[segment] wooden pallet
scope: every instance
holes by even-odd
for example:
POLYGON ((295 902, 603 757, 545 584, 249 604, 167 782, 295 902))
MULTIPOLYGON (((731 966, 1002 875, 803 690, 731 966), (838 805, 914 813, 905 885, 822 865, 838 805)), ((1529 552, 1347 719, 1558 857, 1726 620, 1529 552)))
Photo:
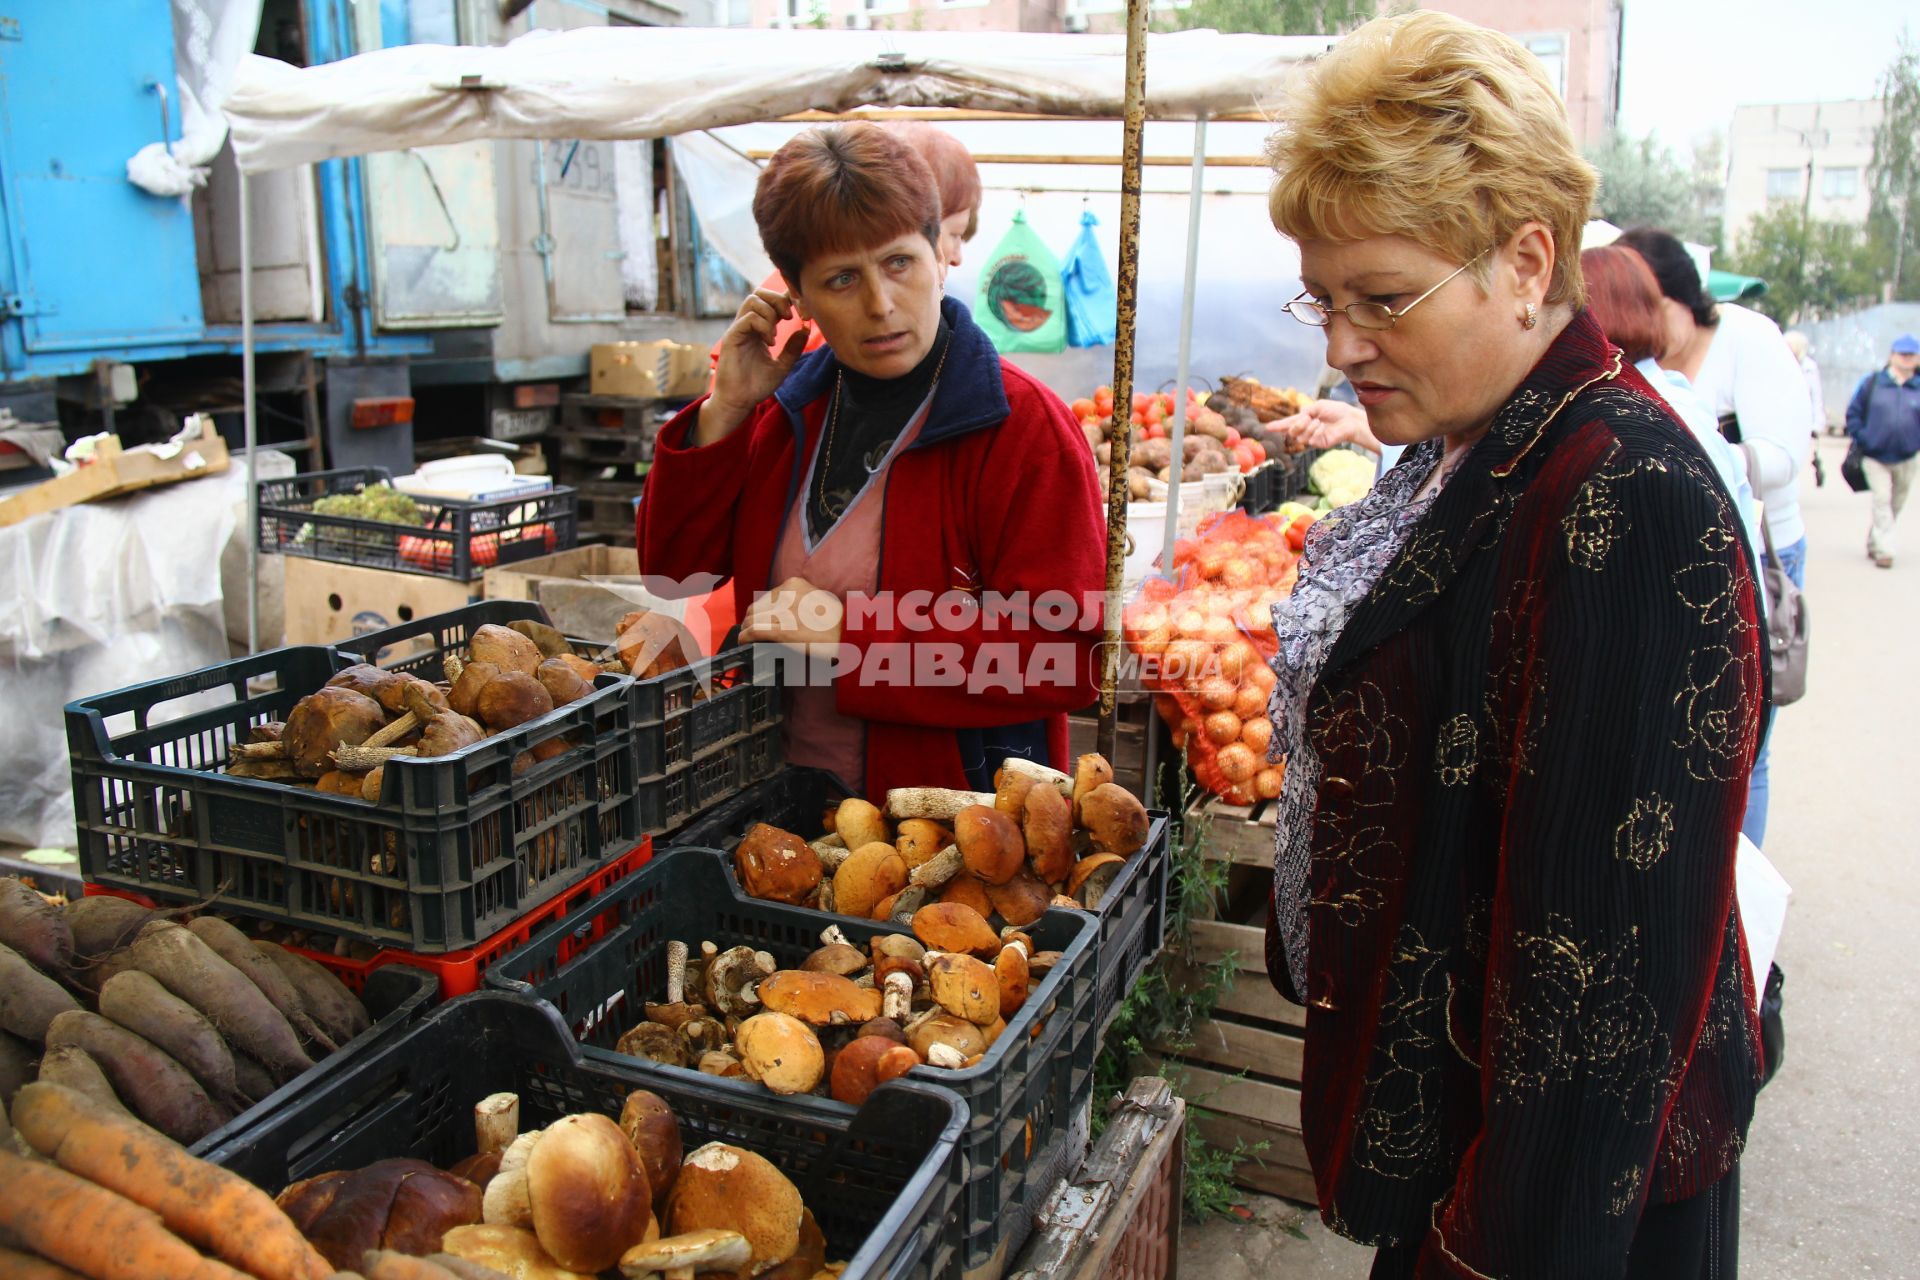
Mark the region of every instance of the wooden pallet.
POLYGON ((668 400, 574 393, 561 396, 561 427, 563 431, 596 430, 612 432, 625 431, 637 434, 645 433, 649 437, 683 408, 688 401, 684 398, 668 400))
POLYGON ((1230 1149, 1238 1141, 1267 1149, 1239 1166, 1234 1181, 1243 1187, 1311 1204, 1316 1197, 1300 1130, 1300 1080, 1304 1047, 1305 1010, 1280 996, 1270 983, 1265 964, 1264 917, 1266 896, 1271 893, 1275 801, 1243 807, 1212 798, 1201 805, 1212 823, 1208 857, 1235 864, 1226 919, 1194 921, 1192 960, 1175 962, 1173 981, 1198 984, 1207 967, 1232 954, 1236 981, 1217 1003, 1214 1017, 1195 1025, 1191 1046, 1174 1053, 1165 1044, 1154 1045, 1156 1068, 1184 1077, 1183 1091, 1194 1107, 1192 1121, 1211 1144, 1230 1149))

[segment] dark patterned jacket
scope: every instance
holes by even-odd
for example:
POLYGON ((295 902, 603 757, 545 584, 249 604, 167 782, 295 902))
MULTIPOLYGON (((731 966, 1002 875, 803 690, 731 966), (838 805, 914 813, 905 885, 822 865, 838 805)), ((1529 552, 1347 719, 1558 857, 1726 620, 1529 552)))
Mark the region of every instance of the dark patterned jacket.
MULTIPOLYGON (((1753 984, 1734 900, 1735 843, 1769 691, 1766 652, 1740 519, 1698 445, 1582 312, 1510 399, 1337 640, 1310 700, 1307 722, 1324 769, 1314 826, 1302 1122, 1323 1216, 1337 1232, 1372 1245, 1421 1243, 1420 1276, 1619 1278, 1643 1208, 1706 1190, 1739 1159, 1761 1070, 1753 984)), ((1282 949, 1269 933, 1269 970, 1287 995, 1282 949)))

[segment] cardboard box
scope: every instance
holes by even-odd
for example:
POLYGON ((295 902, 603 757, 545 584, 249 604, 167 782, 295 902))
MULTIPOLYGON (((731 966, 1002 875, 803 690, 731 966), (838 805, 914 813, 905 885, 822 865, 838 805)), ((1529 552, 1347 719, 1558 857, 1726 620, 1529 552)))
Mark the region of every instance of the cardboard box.
MULTIPOLYGON (((329 644, 466 606, 475 599, 474 585, 418 574, 329 563, 295 556, 285 556, 285 620, 287 645, 329 644)), ((390 661, 410 655, 390 649, 379 660, 390 661)), ((418 648, 432 648, 432 638, 423 638, 418 648)))
POLYGON ((594 345, 591 350, 590 389, 593 394, 645 399, 695 397, 706 392, 711 373, 708 351, 688 344, 662 340, 651 342, 626 342, 594 345))
POLYGON ((13 493, 0 502, 0 527, 11 526, 36 515, 75 505, 123 496, 156 486, 219 474, 228 469, 229 454, 209 415, 195 415, 188 420, 188 429, 166 444, 137 446, 123 450, 118 437, 110 435, 99 441, 90 462, 70 472, 13 493), (198 435, 191 434, 197 424, 198 435))
POLYGON ((572 581, 606 577, 636 577, 639 573, 637 552, 634 548, 594 545, 516 562, 508 566, 487 569, 483 579, 485 599, 538 601, 541 584, 558 580, 572 581))

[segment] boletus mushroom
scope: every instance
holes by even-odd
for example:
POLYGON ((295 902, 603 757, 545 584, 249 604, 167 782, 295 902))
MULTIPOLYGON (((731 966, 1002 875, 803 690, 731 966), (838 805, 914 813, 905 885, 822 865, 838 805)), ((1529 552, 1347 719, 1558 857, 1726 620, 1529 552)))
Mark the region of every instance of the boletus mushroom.
POLYGON ((860 987, 847 978, 835 974, 785 969, 759 981, 757 992, 762 1006, 770 1012, 786 1014, 812 1026, 850 1026, 864 1022, 881 1014, 881 996, 878 990, 860 987))
POLYGON ((992 915, 993 909, 986 885, 971 873, 963 870, 955 875, 942 887, 939 898, 940 903, 964 906, 972 910, 984 919, 992 915))
POLYGON ((799 1192, 781 1172, 761 1156, 730 1144, 708 1143, 688 1156, 668 1198, 666 1231, 675 1236, 703 1229, 736 1231, 748 1238, 750 1259, 738 1271, 755 1276, 789 1259, 797 1251, 804 1209, 799 1192))
POLYGON ((849 798, 841 802, 834 814, 834 828, 849 850, 857 850, 865 845, 877 843, 891 844, 895 837, 889 830, 885 819, 877 808, 863 799, 849 798))
POLYGON ((507 627, 496 624, 485 624, 475 630, 469 642, 469 650, 472 663, 486 663, 495 666, 501 673, 516 672, 531 676, 537 671, 543 659, 540 649, 531 639, 507 627))
POLYGON ((1111 765, 1104 756, 1097 753, 1086 753, 1076 759, 1072 795, 1072 821, 1077 826, 1086 825, 1082 812, 1082 803, 1087 794, 1099 786, 1114 782, 1114 775, 1111 765))
POLYGON ((1026 871, 1022 871, 1002 885, 988 885, 986 891, 990 902, 997 914, 1010 925, 1025 926, 1038 920, 1048 907, 1052 895, 1047 885, 1026 871))
POLYGON ((549 624, 530 619, 514 620, 506 624, 509 629, 524 636, 533 642, 544 659, 560 656, 572 656, 572 649, 563 632, 549 624))
POLYGON ((870 966, 865 954, 849 943, 837 942, 825 945, 811 953, 802 963, 801 969, 808 972, 831 974, 845 978, 852 978, 870 966))
POLYGON ((553 705, 561 706, 589 695, 593 690, 593 678, 583 677, 569 664, 558 658, 547 658, 541 662, 535 673, 535 677, 550 696, 553 705))
POLYGON ((861 1106, 880 1084, 900 1076, 919 1064, 919 1057, 912 1049, 892 1039, 876 1035, 858 1037, 836 1053, 831 1074, 830 1090, 834 1100, 857 1107, 861 1106))
POLYGON ((1016 875, 1025 863, 1026 853, 1020 828, 1012 818, 996 809, 977 804, 962 810, 954 819, 955 842, 959 848, 968 871, 989 885, 1002 884, 1016 875))
POLYGON ((932 952, 995 953, 1001 941, 983 916, 969 907, 952 903, 935 903, 925 907, 915 914, 912 924, 913 932, 932 952))
POLYGON ((732 1273, 744 1268, 752 1257, 752 1250, 745 1236, 732 1230, 702 1229, 637 1245, 620 1259, 619 1268, 623 1276, 636 1280, 659 1276, 666 1280, 694 1280, 695 1276, 721 1272, 732 1273))
POLYGON ((689 665, 688 645, 682 640, 686 629, 670 617, 644 610, 636 610, 622 617, 616 626, 617 647, 620 660, 636 679, 648 679, 689 665))
POLYGON ((750 828, 735 850, 735 870, 743 890, 753 898, 796 905, 804 904, 819 887, 824 873, 820 858, 812 846, 798 836, 765 823, 750 828))
POLYGON ((625 1099, 619 1121, 620 1129, 639 1154, 656 1202, 663 1205, 666 1193, 678 1176, 683 1160, 684 1151, 677 1120, 668 1104, 659 1095, 647 1090, 632 1090, 625 1099))
POLYGON ((803 1021, 786 1014, 769 1012, 755 1015, 741 1023, 734 1037, 734 1044, 747 1075, 777 1094, 788 1095, 809 1093, 820 1083, 825 1071, 824 1051, 813 1031, 803 1021))
POLYGON ((910 871, 917 869, 936 855, 953 844, 953 834, 950 829, 939 823, 926 819, 910 819, 899 823, 895 840, 896 847, 907 864, 910 871))
POLYGON ((595 1273, 614 1267, 628 1250, 648 1237, 653 1224, 652 1193, 640 1155, 615 1122, 599 1114, 567 1115, 545 1129, 527 1157, 525 1174, 534 1230, 542 1247, 557 1263, 577 1271, 595 1273))
POLYGON ((1089 910, 1097 910, 1105 894, 1124 862, 1123 858, 1114 853, 1101 852, 1092 854, 1075 864, 1069 883, 1069 891, 1089 910))
POLYGON ((929 983, 935 1002, 945 1011, 981 1027, 989 1026, 1001 1016, 999 982, 995 968, 972 956, 958 953, 930 953, 927 965, 929 983))
POLYGON ((554 700, 545 687, 532 675, 523 671, 502 671, 481 689, 476 703, 477 719, 495 732, 507 730, 551 712, 554 707, 554 700))
POLYGON ((982 1028, 968 1020, 939 1010, 923 1017, 907 1028, 909 1046, 928 1064, 949 1069, 959 1069, 967 1059, 984 1053, 987 1046, 982 1028))
POLYGON ((1071 806, 1054 787, 1036 787, 1029 792, 1026 801, 1023 826, 1024 841, 1033 872, 1038 880, 1049 886, 1064 883, 1074 862, 1071 806))
POLYGON ((1137 851, 1144 845, 1149 827, 1148 814, 1139 799, 1115 783, 1107 782, 1092 788, 1080 800, 1081 823, 1090 831, 1097 846, 1105 851, 1124 857, 1137 851))
POLYGON ((877 841, 855 848, 834 874, 834 908, 837 913, 870 918, 880 901, 905 888, 908 882, 908 872, 905 862, 891 843, 877 841))
POLYGON ((460 669, 459 675, 453 681, 448 696, 449 709, 461 715, 471 718, 477 716, 479 693, 501 673, 501 669, 492 663, 475 661, 464 664, 460 669))
POLYGON ((373 698, 343 686, 326 686, 301 699, 289 714, 282 740, 288 757, 301 776, 316 779, 335 768, 330 753, 343 746, 358 746, 384 726, 386 718, 383 709, 373 698))
POLYGON ((439 1246, 443 1254, 488 1269, 512 1280, 594 1280, 590 1276, 562 1267, 547 1254, 529 1227, 488 1224, 475 1224, 454 1228, 444 1233, 439 1246))

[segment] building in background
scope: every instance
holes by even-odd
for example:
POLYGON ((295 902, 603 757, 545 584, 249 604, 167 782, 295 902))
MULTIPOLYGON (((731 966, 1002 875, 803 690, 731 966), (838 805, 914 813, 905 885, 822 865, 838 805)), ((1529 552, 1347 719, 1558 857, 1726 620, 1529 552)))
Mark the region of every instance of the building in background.
POLYGON ((1878 98, 1810 103, 1747 104, 1736 108, 1728 140, 1728 169, 1722 226, 1725 243, 1732 244, 1744 231, 1754 215, 1783 203, 1804 210, 1815 220, 1864 225, 1870 207, 1869 170, 1873 156, 1873 135, 1882 117, 1883 103, 1878 98))

